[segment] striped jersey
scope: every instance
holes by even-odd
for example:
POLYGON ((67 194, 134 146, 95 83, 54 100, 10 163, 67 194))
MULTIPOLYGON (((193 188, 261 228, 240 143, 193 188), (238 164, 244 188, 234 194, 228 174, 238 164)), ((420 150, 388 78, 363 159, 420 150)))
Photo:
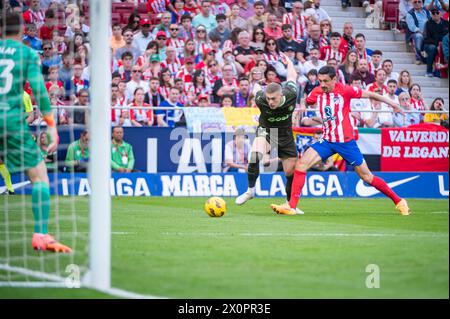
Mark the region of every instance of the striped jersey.
POLYGON ((293 38, 297 41, 302 40, 307 34, 306 20, 305 16, 301 15, 298 17, 294 17, 294 15, 291 11, 291 13, 287 13, 283 15, 282 22, 284 24, 289 24, 293 26, 293 38))
POLYGON ((360 88, 344 85, 340 83, 336 83, 334 90, 330 93, 324 93, 321 87, 319 86, 313 89, 307 97, 306 102, 308 104, 316 104, 323 122, 323 138, 328 141, 341 143, 350 141, 354 139, 354 131, 355 129, 354 122, 351 115, 350 100, 354 98, 358 99, 362 97, 362 91, 360 88))

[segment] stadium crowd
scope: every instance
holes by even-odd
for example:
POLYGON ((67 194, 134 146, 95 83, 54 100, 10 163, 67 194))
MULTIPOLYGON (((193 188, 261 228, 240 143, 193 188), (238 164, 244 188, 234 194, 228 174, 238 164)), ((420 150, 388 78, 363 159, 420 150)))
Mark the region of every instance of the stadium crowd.
MULTIPOLYGON (((392 60, 380 51, 367 48, 365 35, 354 28, 351 22, 345 23, 342 31, 332 27, 333 18, 320 5, 320 0, 223 0, 140 0, 122 1, 112 0, 112 15, 110 40, 112 81, 111 88, 112 126, 171 126, 185 125, 184 113, 171 110, 141 109, 146 106, 165 107, 215 106, 220 107, 256 107, 251 93, 255 82, 263 87, 272 82, 283 82, 286 76, 286 67, 279 53, 284 53, 293 61, 299 75, 297 81, 300 88, 294 120, 294 126, 321 126, 321 120, 314 108, 306 108, 302 100, 318 84, 317 73, 322 66, 329 65, 337 69, 337 81, 387 95, 407 110, 412 109, 424 111, 420 114, 395 115, 390 113, 352 112, 358 127, 400 127, 425 121, 448 125, 448 115, 425 114, 428 109, 439 110, 444 109, 444 100, 438 96, 429 106, 423 100, 421 89, 407 70, 397 70, 392 60)), ((26 32, 22 42, 39 52, 42 64, 42 71, 52 104, 61 107, 56 110, 58 124, 86 124, 89 119, 87 110, 89 105, 89 2, 64 0, 7 0, 2 11, 14 10, 23 13, 26 32), (70 105, 86 108, 63 108, 70 105)), ((448 68, 448 0, 401 0, 399 28, 404 30, 407 42, 413 41, 418 64, 427 64, 426 76, 441 76, 442 67, 448 68), (441 50, 445 59, 435 64, 435 58, 441 50)), ((370 100, 352 100, 352 108, 362 111, 389 109, 386 105, 370 100)), ((38 111, 28 113, 28 123, 40 124, 38 111)), ((34 102, 32 88, 26 84, 26 91, 34 102)))

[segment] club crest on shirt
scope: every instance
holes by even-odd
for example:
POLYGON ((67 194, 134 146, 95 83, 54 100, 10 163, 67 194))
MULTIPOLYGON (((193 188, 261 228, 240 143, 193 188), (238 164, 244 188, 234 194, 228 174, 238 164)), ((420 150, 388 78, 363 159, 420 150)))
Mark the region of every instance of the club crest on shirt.
POLYGON ((324 110, 324 114, 323 121, 326 122, 335 120, 336 118, 333 114, 333 110, 330 106, 326 106, 322 109, 324 110))

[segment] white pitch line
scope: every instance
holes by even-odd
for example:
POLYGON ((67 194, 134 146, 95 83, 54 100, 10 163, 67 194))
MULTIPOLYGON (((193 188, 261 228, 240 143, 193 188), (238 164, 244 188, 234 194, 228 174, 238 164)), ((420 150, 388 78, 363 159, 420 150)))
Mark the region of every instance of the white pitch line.
POLYGON ((178 232, 170 233, 166 232, 161 234, 163 235, 174 236, 172 235, 181 236, 232 236, 257 237, 448 237, 450 234, 443 234, 433 233, 429 234, 423 233, 406 233, 402 234, 386 233, 241 233, 237 234, 231 233, 184 233, 178 232))
MULTIPOLYGON (((69 289, 65 284, 65 278, 56 275, 44 273, 27 269, 20 267, 11 266, 7 264, 0 264, 0 270, 9 272, 13 272, 43 280, 49 280, 46 282, 6 282, 0 281, 0 287, 29 288, 64 288, 69 289)), ((94 287, 90 287, 89 285, 81 285, 82 288, 89 288, 95 290, 114 296, 121 298, 132 299, 169 299, 166 297, 140 294, 112 287, 107 289, 98 289, 94 287)))
POLYGON ((430 212, 430 214, 449 214, 449 212, 447 211, 438 211, 434 212, 430 212))

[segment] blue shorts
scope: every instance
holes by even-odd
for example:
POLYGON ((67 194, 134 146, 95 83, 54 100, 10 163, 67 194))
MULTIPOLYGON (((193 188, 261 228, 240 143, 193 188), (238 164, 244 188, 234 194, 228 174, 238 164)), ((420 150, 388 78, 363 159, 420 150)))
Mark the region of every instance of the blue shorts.
POLYGON ((325 140, 321 139, 310 146, 319 154, 323 161, 325 161, 331 156, 337 153, 351 166, 359 166, 364 162, 364 158, 354 139, 348 142, 341 143, 337 143, 329 142, 325 140))

